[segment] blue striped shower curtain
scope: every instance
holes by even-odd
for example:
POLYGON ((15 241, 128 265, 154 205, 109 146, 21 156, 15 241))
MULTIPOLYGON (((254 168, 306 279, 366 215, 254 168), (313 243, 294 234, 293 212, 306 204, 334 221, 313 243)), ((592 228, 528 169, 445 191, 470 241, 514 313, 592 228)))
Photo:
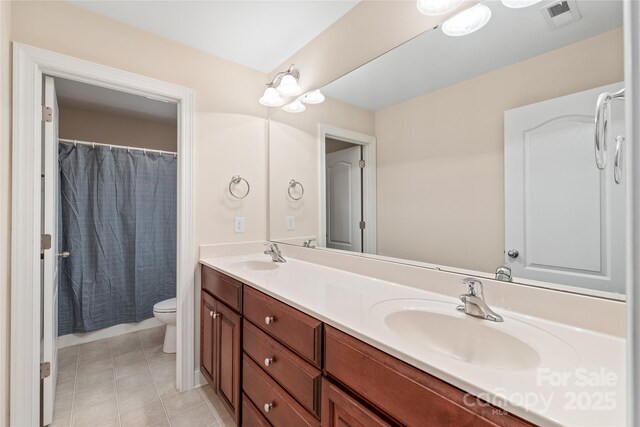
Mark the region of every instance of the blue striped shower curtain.
POLYGON ((176 156, 124 149, 59 143, 60 184, 59 229, 59 249, 71 252, 71 256, 60 261, 59 288, 59 336, 71 333, 91 331, 123 323, 140 321, 153 316, 153 306, 156 302, 176 296, 176 156))

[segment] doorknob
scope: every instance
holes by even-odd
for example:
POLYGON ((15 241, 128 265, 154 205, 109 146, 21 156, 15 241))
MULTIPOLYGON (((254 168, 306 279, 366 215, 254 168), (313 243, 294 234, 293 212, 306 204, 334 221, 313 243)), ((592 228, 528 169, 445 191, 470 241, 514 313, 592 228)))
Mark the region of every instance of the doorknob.
POLYGON ((64 252, 57 253, 57 256, 61 258, 67 258, 71 255, 70 252, 66 251, 62 251, 64 252))
POLYGON ((514 259, 518 257, 519 255, 519 254, 518 250, 512 249, 508 251, 507 254, 510 258, 514 258, 514 259))

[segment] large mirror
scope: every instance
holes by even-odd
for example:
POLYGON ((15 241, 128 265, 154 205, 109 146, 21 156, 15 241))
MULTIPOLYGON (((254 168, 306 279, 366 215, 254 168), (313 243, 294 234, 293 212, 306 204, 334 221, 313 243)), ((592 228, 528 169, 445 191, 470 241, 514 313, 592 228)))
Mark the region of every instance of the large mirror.
POLYGON ((613 94, 624 88, 622 1, 579 1, 541 2, 521 9, 506 8, 500 1, 485 1, 493 16, 484 27, 470 35, 451 37, 438 28, 430 30, 320 89, 327 100, 296 114, 274 109, 270 117, 270 239, 279 242, 358 253, 440 269, 624 300, 625 274, 625 234, 624 107, 622 96, 599 97, 604 93, 613 94), (594 152, 596 106, 600 97, 602 112, 599 121, 602 170, 597 166, 594 152))

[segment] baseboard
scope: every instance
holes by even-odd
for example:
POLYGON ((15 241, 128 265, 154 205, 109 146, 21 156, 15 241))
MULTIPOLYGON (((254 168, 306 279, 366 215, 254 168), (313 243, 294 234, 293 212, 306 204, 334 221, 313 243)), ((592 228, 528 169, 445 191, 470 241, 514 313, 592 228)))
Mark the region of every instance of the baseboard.
POLYGON ((121 324, 90 332, 68 334, 57 338, 58 349, 86 343, 106 338, 108 338, 155 327, 161 326, 164 324, 154 317, 138 322, 121 324))
POLYGON ((208 382, 205 377, 201 374, 200 369, 197 369, 194 373, 194 388, 196 388, 208 385, 208 382))

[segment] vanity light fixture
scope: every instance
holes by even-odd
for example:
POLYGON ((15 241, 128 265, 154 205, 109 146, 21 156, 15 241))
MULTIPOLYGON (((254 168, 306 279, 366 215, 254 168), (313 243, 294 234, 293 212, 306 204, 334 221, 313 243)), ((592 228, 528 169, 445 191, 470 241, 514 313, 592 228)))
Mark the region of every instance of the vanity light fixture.
POLYGON ((294 96, 299 95, 302 91, 298 83, 299 73, 297 69, 296 70, 293 64, 292 64, 289 69, 285 72, 278 73, 272 82, 275 86, 279 94, 283 96, 294 96), (277 80, 280 75, 279 84, 275 85, 277 80))
POLYGON ((435 16, 445 14, 452 11, 458 7, 465 0, 417 0, 417 8, 419 12, 425 15, 430 16, 435 16))
POLYGON ((293 64, 285 71, 279 72, 267 85, 263 95, 259 100, 260 104, 270 107, 277 107, 283 105, 284 101, 281 97, 281 95, 287 97, 299 95, 302 91, 298 84, 299 72, 293 64))
POLYGON ((297 99, 281 108, 283 109, 283 110, 290 113, 299 113, 305 111, 306 107, 304 105, 300 100, 301 99, 297 99))
POLYGON ((503 5, 509 8, 516 8, 514 9, 524 8, 535 4, 540 2, 542 0, 501 0, 503 5))
POLYGON ((270 84, 265 90, 263 96, 259 99, 259 103, 265 106, 270 107, 276 107, 280 106, 284 104, 284 100, 280 96, 276 89, 270 84))
POLYGON ((482 4, 478 4, 457 14, 443 23, 442 26, 442 31, 449 36, 463 36, 474 32, 482 28, 489 20, 491 16, 491 9, 482 4))
POLYGON ((300 99, 301 101, 307 104, 318 104, 322 103, 325 99, 324 95, 321 93, 319 89, 317 89, 304 94, 300 99))

